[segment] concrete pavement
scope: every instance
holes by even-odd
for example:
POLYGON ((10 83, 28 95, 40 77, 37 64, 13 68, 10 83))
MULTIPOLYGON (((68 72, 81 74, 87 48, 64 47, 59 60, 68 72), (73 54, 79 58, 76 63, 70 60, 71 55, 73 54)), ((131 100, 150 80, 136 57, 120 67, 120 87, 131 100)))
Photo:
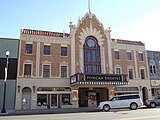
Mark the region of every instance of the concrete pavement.
MULTIPOLYGON (((44 114, 57 114, 72 113, 87 112, 96 112, 103 111, 101 110, 97 107, 92 108, 86 107, 81 107, 79 108, 58 108, 46 109, 42 109, 26 110, 18 110, 6 111, 8 112, 4 114, 0 113, 0 116, 7 116, 22 115, 29 115, 44 114)), ((129 108, 124 108, 122 109, 111 109, 110 111, 114 112, 117 111, 129 110, 129 108)), ((148 108, 145 106, 140 107, 142 108, 137 108, 140 109, 144 109, 148 108)), ((159 107, 158 105, 157 108, 159 107)))
POLYGON ((95 108, 81 107, 83 108, 60 108, 46 109, 41 109, 27 110, 17 110, 7 111, 7 113, 3 114, 5 113, 0 113, 0 116, 7 116, 22 115, 28 115, 43 114, 56 114, 71 113, 86 112, 96 112, 100 111, 97 107, 95 108))

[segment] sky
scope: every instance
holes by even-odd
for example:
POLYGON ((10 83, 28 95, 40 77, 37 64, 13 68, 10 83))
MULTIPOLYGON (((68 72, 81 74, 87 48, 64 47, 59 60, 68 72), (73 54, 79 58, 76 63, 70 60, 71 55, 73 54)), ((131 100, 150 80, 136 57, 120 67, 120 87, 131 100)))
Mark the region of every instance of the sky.
MULTIPOLYGON (((88 0, 0 0, 0 38, 18 38, 19 40, 20 34, 20 28, 27 28, 39 30, 43 30, 57 32, 61 32, 65 31, 65 32, 69 33, 69 22, 72 21, 76 26, 79 18, 81 19, 89 11, 88 4, 88 0)), ((112 30, 111 35, 112 38, 127 40, 138 41, 144 42, 147 50, 160 51, 160 0, 89 0, 90 5, 90 9, 93 14, 95 14, 98 19, 103 25, 106 30, 110 26, 112 30)))

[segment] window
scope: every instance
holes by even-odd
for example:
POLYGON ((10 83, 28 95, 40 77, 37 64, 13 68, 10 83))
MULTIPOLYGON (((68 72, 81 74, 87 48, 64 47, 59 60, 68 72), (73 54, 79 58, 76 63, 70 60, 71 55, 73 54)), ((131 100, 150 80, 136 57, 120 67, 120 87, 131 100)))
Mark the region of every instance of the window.
POLYGON ((138 91, 138 88, 136 87, 117 87, 116 86, 115 91, 138 91))
POLYGON ((141 79, 145 79, 145 73, 144 69, 140 69, 140 71, 141 79))
POLYGON ((132 60, 131 53, 132 52, 127 52, 127 60, 132 60))
POLYGON ((24 64, 24 77, 31 77, 31 64, 24 64))
POLYGON ((120 96, 120 100, 135 99, 141 98, 138 96, 140 95, 129 95, 127 96, 120 96))
POLYGON ((114 51, 114 57, 115 59, 119 59, 119 51, 114 51))
POLYGON ((156 68, 155 61, 154 60, 150 60, 149 64, 150 66, 150 73, 156 73, 156 68))
POLYGON ((143 53, 139 53, 139 61, 143 61, 143 53))
POLYGON ((65 104, 70 104, 70 94, 62 94, 62 103, 65 104))
POLYGON ((133 79, 133 69, 129 68, 128 71, 128 75, 129 79, 133 79))
POLYGON ((26 44, 25 53, 30 54, 32 54, 32 44, 26 44))
POLYGON ((121 69, 119 68, 115 68, 115 74, 121 74, 121 69))
POLYGON ((37 106, 47 106, 47 94, 38 94, 37 97, 37 106))
POLYGON ((44 55, 50 55, 50 45, 44 45, 44 55))
POLYGON ((43 77, 45 78, 49 78, 50 76, 50 65, 43 65, 43 77))
POLYGON ((83 46, 84 56, 84 72, 87 73, 101 73, 101 59, 100 50, 100 46, 98 45, 98 41, 92 36, 88 36, 85 40, 85 42, 83 46))
POLYGON ((67 47, 61 47, 61 56, 67 56, 67 47))
POLYGON ((63 78, 67 78, 67 66, 61 66, 61 77, 63 78))

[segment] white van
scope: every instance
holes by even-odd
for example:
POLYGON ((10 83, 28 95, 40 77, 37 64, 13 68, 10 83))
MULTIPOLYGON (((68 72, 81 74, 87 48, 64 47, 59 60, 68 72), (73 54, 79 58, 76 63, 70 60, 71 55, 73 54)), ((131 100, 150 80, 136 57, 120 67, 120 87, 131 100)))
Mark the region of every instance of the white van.
POLYGON ((137 108, 142 106, 143 104, 143 103, 139 95, 137 94, 131 94, 127 95, 120 95, 113 97, 110 101, 106 101, 100 102, 98 107, 103 110, 106 111, 108 111, 112 108, 130 108, 132 110, 136 110, 137 108))

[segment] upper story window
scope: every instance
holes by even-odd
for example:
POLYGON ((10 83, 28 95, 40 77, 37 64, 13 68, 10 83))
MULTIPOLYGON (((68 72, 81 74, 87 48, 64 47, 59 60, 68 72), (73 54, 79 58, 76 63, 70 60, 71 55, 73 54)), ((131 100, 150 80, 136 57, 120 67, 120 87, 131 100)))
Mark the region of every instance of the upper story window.
POLYGON ((118 67, 116 67, 115 70, 115 74, 121 74, 121 69, 118 67))
POLYGON ((139 53, 139 61, 144 61, 143 57, 143 53, 139 53))
POLYGON ((150 68, 150 73, 156 73, 156 65, 154 60, 150 60, 149 62, 150 68))
POLYGON ((50 45, 44 45, 44 55, 50 55, 50 45))
POLYGON ((24 77, 31 77, 31 70, 32 64, 24 64, 24 77))
POLYGON ((134 69, 130 68, 128 70, 128 78, 130 79, 134 79, 133 74, 133 70, 134 69))
POLYGON ((32 54, 32 44, 26 44, 25 49, 25 53, 30 54, 32 54))
POLYGON ((117 59, 118 61, 119 57, 119 51, 114 51, 114 59, 117 59))
POLYGON ((127 52, 127 60, 132 60, 131 52, 127 52))
POLYGON ((67 56, 67 47, 61 47, 61 56, 67 56))
POLYGON ((43 65, 43 77, 45 78, 49 78, 50 76, 50 65, 43 65))
POLYGON ((101 73, 101 60, 100 49, 100 45, 99 47, 98 42, 95 37, 91 36, 88 36, 85 40, 85 42, 83 46, 84 54, 84 72, 87 73, 101 73))
POLYGON ((144 69, 140 69, 140 75, 141 79, 145 79, 145 70, 144 69))
POLYGON ((61 66, 61 77, 63 78, 67 78, 67 66, 61 66))

